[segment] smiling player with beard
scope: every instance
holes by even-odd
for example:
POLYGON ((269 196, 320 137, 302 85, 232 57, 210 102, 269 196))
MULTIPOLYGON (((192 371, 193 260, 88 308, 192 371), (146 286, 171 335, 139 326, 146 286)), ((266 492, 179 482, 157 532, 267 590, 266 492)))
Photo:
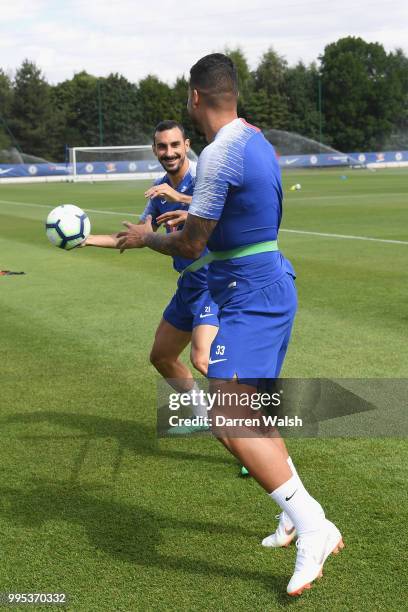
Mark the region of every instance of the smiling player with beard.
MULTIPOLYGON (((164 378, 168 380, 177 391, 182 392, 198 391, 198 386, 194 381, 190 370, 179 358, 186 346, 191 342, 191 362, 200 373, 207 375, 210 346, 218 330, 218 308, 209 293, 207 282, 207 265, 196 272, 187 272, 179 277, 175 294, 165 309, 157 330, 150 356, 150 361, 164 378)), ((162 121, 155 128, 154 135, 153 152, 167 173, 155 181, 154 185, 145 192, 148 201, 138 223, 143 226, 148 218, 154 232, 162 225, 168 234, 182 229, 187 216, 195 184, 196 170, 196 163, 189 160, 187 154, 191 142, 186 138, 183 126, 175 121, 162 121)), ((116 248, 118 239, 117 234, 111 235, 90 235, 82 246, 92 246, 116 248)), ((180 274, 194 261, 189 258, 174 256, 173 267, 180 274)), ((200 425, 173 427, 168 431, 172 434, 183 434, 203 429, 200 425)), ((207 404, 195 405, 192 401, 191 407, 195 416, 207 418, 207 404)))

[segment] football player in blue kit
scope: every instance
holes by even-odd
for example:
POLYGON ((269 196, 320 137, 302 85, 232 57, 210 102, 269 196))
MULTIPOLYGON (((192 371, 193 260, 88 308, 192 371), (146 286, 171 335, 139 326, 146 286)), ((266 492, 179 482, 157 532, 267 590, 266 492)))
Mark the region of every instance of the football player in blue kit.
MULTIPOLYGON (((151 362, 162 376, 171 382, 176 390, 185 392, 198 389, 190 370, 178 357, 191 341, 191 361, 195 368, 203 374, 207 374, 210 346, 218 330, 218 307, 212 299, 207 286, 207 265, 196 272, 188 272, 179 277, 176 292, 164 312, 156 332, 150 356, 151 362)), ((162 225, 168 234, 182 229, 192 197, 196 175, 196 163, 189 160, 187 156, 190 144, 186 136, 182 125, 174 121, 162 121, 155 127, 153 151, 166 172, 144 195, 149 199, 138 223, 144 225, 148 216, 154 232, 162 225)), ((90 235, 83 246, 117 247, 118 234, 111 235, 90 235)), ((202 405, 199 394, 194 394, 195 402, 191 407, 195 416, 207 417, 206 403, 202 405)), ((180 274, 193 260, 180 256, 174 256, 173 261, 173 268, 180 274)), ((170 433, 189 433, 202 427, 184 427, 171 428, 170 433)))
POLYGON ((233 455, 237 457, 282 510, 277 531, 263 540, 264 546, 285 546, 297 535, 297 557, 294 572, 287 586, 288 595, 300 595, 318 577, 328 556, 343 547, 341 532, 326 518, 322 506, 307 491, 288 455, 284 441, 277 435, 252 435, 250 424, 253 409, 240 399, 255 396, 259 384, 278 377, 286 353, 297 306, 294 269, 278 249, 277 239, 282 213, 282 190, 279 166, 272 146, 258 129, 237 116, 237 73, 233 62, 223 54, 211 54, 198 61, 190 70, 188 108, 190 116, 205 135, 208 144, 199 157, 193 200, 182 231, 165 235, 155 235, 149 216, 144 226, 129 224, 127 232, 119 233, 118 247, 122 249, 147 247, 167 255, 197 259, 207 245, 211 252, 187 268, 198 271, 200 265, 208 264, 208 287, 219 308, 219 330, 211 347, 208 372, 210 390, 218 399, 211 416, 213 422, 219 416, 235 414, 241 424, 239 433, 226 427, 215 429, 215 435, 233 455), (236 396, 236 405, 226 407, 223 400, 236 396))

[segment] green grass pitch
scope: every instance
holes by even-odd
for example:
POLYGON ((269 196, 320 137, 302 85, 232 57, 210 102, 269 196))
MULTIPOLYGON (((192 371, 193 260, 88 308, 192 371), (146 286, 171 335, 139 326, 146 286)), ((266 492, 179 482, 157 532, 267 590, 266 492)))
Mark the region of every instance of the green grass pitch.
MULTIPOLYGON (((236 612, 296 609, 313 612, 406 611, 408 444, 402 439, 349 439, 289 440, 290 452, 308 488, 320 501, 344 534, 346 551, 326 563, 324 579, 298 600, 288 600, 284 592, 295 560, 295 548, 265 551, 259 541, 274 528, 278 509, 252 480, 239 479, 237 463, 212 439, 155 440, 156 374, 147 361, 154 331, 177 280, 169 259, 147 250, 125 252, 87 248, 66 252, 53 248, 46 240, 43 224, 48 210, 61 203, 74 203, 89 211, 94 233, 117 232, 121 222, 143 211, 145 182, 109 182, 91 184, 0 185, 0 268, 26 272, 25 276, 0 276, 1 441, 0 508, 0 592, 66 592, 70 610, 175 611, 230 610, 236 612)), ((408 227, 408 175, 406 171, 347 171, 347 180, 340 180, 344 170, 285 173, 286 196, 283 225, 279 245, 298 271, 299 311, 283 374, 289 377, 406 377, 408 373, 407 311, 408 227), (377 238, 402 243, 371 241, 316 235, 311 232, 377 238), (300 182, 303 190, 291 193, 289 185, 300 182)))

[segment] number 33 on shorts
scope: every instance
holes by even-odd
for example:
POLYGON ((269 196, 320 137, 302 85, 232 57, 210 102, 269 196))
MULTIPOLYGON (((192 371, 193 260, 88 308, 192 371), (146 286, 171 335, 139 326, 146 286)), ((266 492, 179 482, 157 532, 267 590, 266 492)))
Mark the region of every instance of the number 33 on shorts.
POLYGON ((223 345, 218 345, 220 344, 216 345, 216 349, 215 354, 218 355, 224 355, 225 351, 225 346, 223 345))
POLYGON ((209 366, 222 362, 226 362, 228 358, 224 356, 226 348, 225 345, 217 344, 216 344, 212 346, 212 348, 210 354, 209 362, 209 366))

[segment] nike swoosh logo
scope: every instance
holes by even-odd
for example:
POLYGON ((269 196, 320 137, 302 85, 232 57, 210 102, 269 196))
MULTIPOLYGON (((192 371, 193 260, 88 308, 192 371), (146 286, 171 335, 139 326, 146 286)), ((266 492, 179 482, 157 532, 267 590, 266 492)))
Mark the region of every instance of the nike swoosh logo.
POLYGON ((211 313, 207 313, 209 314, 200 314, 200 317, 201 319, 204 318, 211 316, 213 316, 213 314, 211 313))
POLYGON ((148 164, 148 169, 151 170, 156 169, 158 166, 158 164, 148 164))
POLYGON ((285 528, 285 532, 287 535, 291 535, 294 531, 295 529, 294 525, 292 528, 288 530, 288 529, 285 528))
POLYGON ((296 159, 286 160, 286 165, 289 165, 295 163, 298 159, 299 158, 294 158, 296 159))
POLYGON ((297 491, 296 489, 292 494, 291 496, 287 497, 285 497, 285 500, 288 501, 292 498, 297 491))
POLYGON ((5 174, 9 172, 15 168, 10 168, 8 169, 0 169, 0 174, 5 174))
POLYGON ((220 362, 226 361, 228 359, 226 358, 222 359, 218 359, 214 360, 209 359, 209 365, 214 364, 220 362))

